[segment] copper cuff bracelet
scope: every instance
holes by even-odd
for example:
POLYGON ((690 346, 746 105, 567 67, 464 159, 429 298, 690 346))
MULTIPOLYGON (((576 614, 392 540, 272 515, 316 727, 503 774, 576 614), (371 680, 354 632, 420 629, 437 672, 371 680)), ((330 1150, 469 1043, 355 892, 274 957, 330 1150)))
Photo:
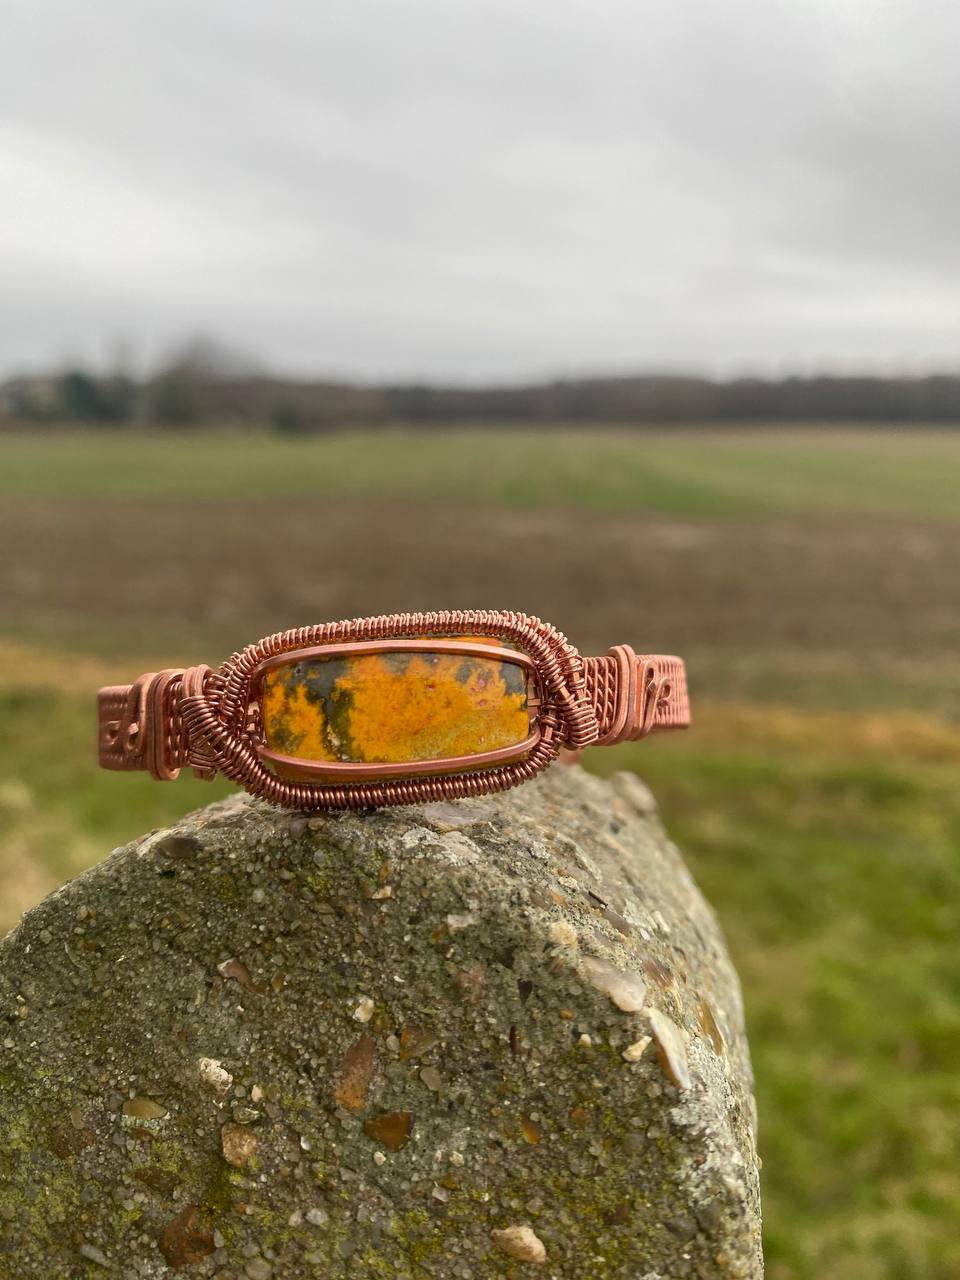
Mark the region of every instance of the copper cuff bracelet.
POLYGON ((635 740, 655 730, 687 727, 690 719, 684 665, 673 656, 639 656, 627 645, 614 646, 606 657, 582 657, 558 630, 536 618, 513 612, 468 610, 379 616, 299 628, 272 635, 231 656, 216 672, 205 665, 146 674, 132 684, 99 690, 99 763, 110 770, 148 770, 157 780, 172 780, 186 764, 206 779, 220 773, 272 804, 303 810, 361 808, 481 795, 523 783, 555 759, 560 751, 635 740))

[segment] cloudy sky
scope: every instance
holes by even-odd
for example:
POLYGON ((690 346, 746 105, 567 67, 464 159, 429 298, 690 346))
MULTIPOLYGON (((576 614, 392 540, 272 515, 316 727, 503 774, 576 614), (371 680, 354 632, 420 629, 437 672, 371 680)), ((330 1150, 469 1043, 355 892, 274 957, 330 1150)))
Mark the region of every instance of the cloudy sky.
POLYGON ((845 368, 960 369, 960 6, 949 0, 426 0, 101 0, 35 0, 6 7, 0 92, 0 373, 76 360, 151 362, 190 336, 207 335, 283 370, 312 374, 477 380, 660 368, 771 374, 845 368))

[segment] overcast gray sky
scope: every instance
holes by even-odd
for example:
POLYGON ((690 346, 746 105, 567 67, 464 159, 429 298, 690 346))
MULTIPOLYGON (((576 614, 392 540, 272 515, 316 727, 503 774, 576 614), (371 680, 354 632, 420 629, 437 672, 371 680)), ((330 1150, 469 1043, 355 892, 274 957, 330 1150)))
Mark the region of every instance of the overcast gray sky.
POLYGON ((316 374, 480 380, 671 367, 724 375, 854 368, 960 368, 960 7, 955 0, 355 0, 95 0, 34 0, 6 7, 0 87, 0 373, 78 359, 104 361, 123 346, 137 363, 156 359, 184 337, 207 334, 285 370, 316 374))

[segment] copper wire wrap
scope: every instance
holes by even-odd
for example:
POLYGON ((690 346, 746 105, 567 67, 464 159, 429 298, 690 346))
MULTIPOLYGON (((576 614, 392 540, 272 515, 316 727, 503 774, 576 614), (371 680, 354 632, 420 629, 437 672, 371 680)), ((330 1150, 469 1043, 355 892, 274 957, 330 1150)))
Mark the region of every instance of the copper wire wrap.
POLYGON ((681 659, 671 656, 637 656, 628 645, 619 645, 612 648, 608 656, 584 658, 584 675, 587 694, 594 707, 598 722, 597 745, 613 745, 622 741, 633 741, 645 736, 654 729, 686 728, 690 724, 690 712, 684 664, 681 659))
POLYGON ((276 633, 231 656, 216 672, 205 665, 146 674, 130 686, 116 686, 100 690, 100 764, 112 769, 147 769, 157 780, 173 780, 185 764, 207 779, 219 772, 270 804, 302 810, 362 808, 477 796, 506 789, 528 780, 558 757, 561 747, 576 752, 593 743, 606 744, 642 737, 653 728, 683 727, 690 721, 683 664, 678 658, 638 658, 628 646, 617 646, 605 657, 584 659, 560 631, 536 618, 519 613, 488 610, 462 610, 388 615, 320 624, 276 633), (537 719, 539 739, 524 759, 509 764, 468 772, 338 783, 297 782, 277 777, 260 759, 259 703, 251 694, 252 675, 265 660, 292 651, 327 644, 430 636, 453 637, 470 635, 495 637, 513 644, 534 662, 540 698, 537 719))

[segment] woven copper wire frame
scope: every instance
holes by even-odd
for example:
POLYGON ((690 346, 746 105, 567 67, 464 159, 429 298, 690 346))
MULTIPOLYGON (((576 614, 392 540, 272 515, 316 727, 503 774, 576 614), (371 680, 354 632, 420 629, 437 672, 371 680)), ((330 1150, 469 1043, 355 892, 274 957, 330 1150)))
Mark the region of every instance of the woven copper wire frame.
POLYGON ((132 685, 100 690, 100 761, 107 768, 144 768, 160 781, 174 779, 185 764, 208 779, 219 772, 270 804, 303 810, 361 808, 476 796, 506 789, 527 781, 557 758, 561 748, 578 751, 594 743, 606 745, 643 736, 654 728, 685 727, 690 717, 682 662, 675 658, 639 658, 628 645, 615 646, 606 657, 583 658, 559 630, 535 617, 509 611, 465 610, 393 614, 307 626, 273 634, 232 655, 216 672, 205 665, 145 674, 132 685), (273 657, 317 646, 428 636, 441 640, 467 636, 488 636, 511 642, 532 660, 536 674, 538 739, 525 758, 507 765, 445 774, 440 760, 435 775, 335 783, 305 782, 279 778, 260 759, 259 702, 251 689, 259 667, 273 657))

